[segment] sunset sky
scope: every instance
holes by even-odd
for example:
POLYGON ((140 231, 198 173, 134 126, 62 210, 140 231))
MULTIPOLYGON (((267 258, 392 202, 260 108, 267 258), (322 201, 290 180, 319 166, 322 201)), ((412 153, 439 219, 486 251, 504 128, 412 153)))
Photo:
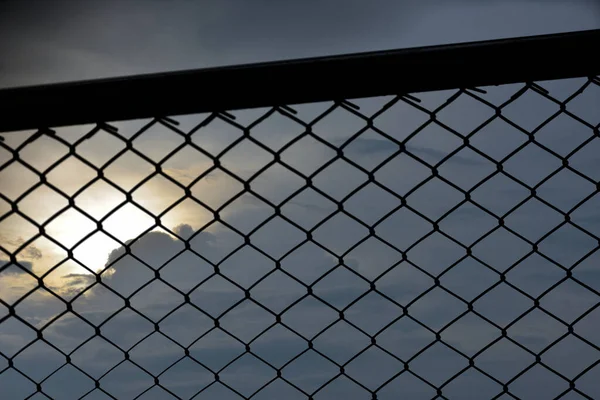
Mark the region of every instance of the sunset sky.
MULTIPOLYGON (((377 237, 367 238, 369 226, 400 205, 400 200, 372 182, 347 199, 348 193, 368 180, 365 172, 339 159, 311 180, 319 192, 306 187, 305 178, 336 156, 335 150, 366 123, 340 106, 313 125, 313 132, 331 146, 306 136, 284 151, 280 157, 291 169, 277 163, 251 181, 251 190, 276 205, 301 188, 305 188, 282 206, 282 214, 307 231, 332 213, 336 215, 313 232, 313 240, 282 218, 273 219, 249 237, 256 249, 244 245, 244 236, 274 213, 271 206, 248 192, 221 210, 216 222, 212 212, 245 189, 241 183, 218 168, 190 187, 194 200, 169 178, 186 187, 213 165, 212 159, 243 133, 236 125, 247 127, 271 109, 233 111, 235 122, 222 115, 194 133, 192 141, 209 155, 188 146, 165 158, 184 141, 175 129, 187 134, 209 115, 176 116, 177 127, 158 121, 132 142, 135 149, 160 164, 165 176, 155 173, 154 166, 129 150, 109 165, 104 164, 126 145, 107 130, 80 141, 94 126, 56 128, 56 137, 42 136, 19 150, 19 158, 37 170, 36 174, 14 160, 13 153, 35 131, 3 133, 0 145, 0 193, 39 225, 67 206, 69 200, 46 184, 20 199, 45 174, 47 181, 71 197, 92 179, 97 181, 75 197, 75 204, 93 219, 69 207, 45 227, 45 234, 23 248, 23 243, 40 234, 36 226, 12 212, 0 224, 0 368, 0 391, 13 399, 25 399, 36 387, 13 369, 5 369, 13 354, 15 367, 41 384, 46 396, 59 399, 105 399, 109 396, 93 388, 93 377, 115 398, 135 398, 154 383, 142 366, 175 395, 188 399, 219 375, 223 381, 247 397, 276 375, 273 369, 249 354, 220 371, 245 348, 225 331, 250 344, 252 351, 278 368, 306 348, 306 340, 337 320, 340 309, 350 324, 341 320, 315 339, 315 348, 342 365, 371 342, 368 335, 377 335, 377 344, 397 357, 407 360, 436 338, 432 331, 405 316, 378 333, 402 314, 398 304, 407 304, 435 283, 432 278, 465 255, 464 248, 436 232, 407 252, 408 263, 395 248, 406 249, 431 230, 430 222, 402 208, 376 226, 377 237), (249 288, 253 299, 276 314, 307 293, 305 285, 313 285, 314 294, 335 308, 309 296, 283 314, 282 321, 297 333, 276 324, 254 341, 254 337, 276 321, 272 314, 247 299, 221 317, 249 288), (35 329, 44 328, 44 340, 20 352, 36 335, 31 328, 14 318, 6 318, 9 306, 38 285, 33 275, 41 277, 53 294, 40 287, 17 305, 17 314, 35 329), (104 178, 72 155, 55 168, 47 169, 70 151, 62 142, 74 144, 76 154, 104 172, 104 178), (146 210, 127 202, 124 193, 153 173, 154 177, 131 193, 133 201, 146 210), (287 275, 278 270, 256 286, 251 285, 274 268, 278 259, 287 275), (152 268, 125 254, 122 244, 138 238, 130 252, 152 268), (372 292, 354 304, 375 278, 380 295, 372 292), (74 309, 85 321, 69 312, 56 296, 72 301, 74 309), (154 227, 154 218, 180 199, 180 203, 160 218, 162 227, 154 227), (136 293, 166 261, 157 280, 136 293), (96 221, 120 207, 97 231, 96 221), (66 353, 81 372, 70 366, 54 347, 66 353), (336 211, 343 198, 345 210, 362 222, 336 211), (109 372, 123 357, 126 350, 132 359, 109 372), (203 365, 184 357, 183 345, 203 365), (86 342, 94 333, 92 326, 100 326, 102 335, 86 342), (103 286, 96 284, 93 272, 102 274, 103 286), (133 309, 120 309, 129 295, 133 309), (191 234, 190 248, 205 259, 183 248, 191 234), (195 306, 181 304, 186 293, 195 306), (22 268, 9 264, 13 253, 22 268), (223 329, 215 328, 212 317, 218 317, 223 329), (212 275, 216 263, 224 276, 212 275)), ((293 2, 183 1, 71 2, 5 2, 0 5, 0 52, 11 55, 0 60, 0 87, 16 86, 261 61, 600 28, 600 10, 593 1, 427 1, 418 6, 405 1, 357 2, 293 2)), ((401 153, 375 172, 376 182, 402 196, 431 175, 431 167, 464 142, 403 99, 375 120, 375 126, 395 140, 403 140, 425 122, 425 129, 406 143, 413 157, 401 153)), ((566 223, 539 244, 540 254, 531 254, 507 274, 508 281, 535 298, 566 275, 556 263, 568 268, 600 245, 599 194, 570 214, 575 227, 566 223)), ((508 328, 511 339, 537 353, 567 332, 565 327, 600 301, 599 251, 573 269, 573 275, 589 287, 566 280, 539 301, 548 314, 536 309, 508 328)), ((468 202, 440 222, 440 229, 467 247, 492 229, 494 233, 473 247, 473 255, 501 272, 531 251, 531 245, 498 225, 497 220, 468 202)), ((562 114, 536 132, 536 140, 563 157, 589 138, 599 123, 600 86, 592 83, 567 108, 576 118, 562 114)), ((538 195, 564 213, 595 191, 599 178, 598 137, 571 157, 569 165, 591 180, 564 170, 537 188, 538 195)), ((545 364, 571 379, 598 359, 600 313, 597 309, 575 324, 575 332, 541 355, 545 364)), ((474 95, 499 106, 523 86, 517 84, 487 88, 487 93, 464 94, 437 115, 440 122, 465 136, 495 114, 474 95)), ((310 123, 334 103, 292 105, 298 113, 292 117, 277 112, 251 129, 251 136, 275 152, 305 131, 294 118, 310 123)), ((500 330, 471 312, 441 332, 442 339, 470 357, 500 336, 500 330)), ((466 258, 439 279, 446 289, 469 301, 497 282, 499 276, 473 258, 466 258)), ((503 383, 535 360, 532 354, 503 338, 476 358, 476 365, 503 383)), ((533 243, 565 220, 559 211, 532 199, 506 218, 506 225, 533 243)), ((504 163, 504 172, 533 187, 562 165, 560 159, 532 143, 504 163)), ((430 329, 439 330, 467 309, 465 304, 438 287, 409 306, 409 314, 430 329)), ((530 298, 502 283, 475 303, 476 310, 503 327, 534 305, 530 298)), ((440 175, 465 191, 496 171, 495 163, 466 148, 438 167, 440 175)), ((502 215, 530 194, 527 188, 498 173, 472 193, 473 200, 496 215, 502 215)), ((411 371, 438 386, 468 364, 466 358, 438 343, 410 363, 411 371)), ((403 367, 400 362, 374 346, 344 368, 360 384, 374 390, 403 367)), ((408 204, 434 221, 465 198, 461 192, 439 179, 431 181, 407 197, 408 204)), ((515 127, 497 119, 472 137, 470 144, 498 162, 528 138, 515 127)), ((283 376, 309 394, 340 371, 334 364, 311 351, 283 369, 283 376)), ((396 143, 370 129, 343 149, 346 158, 371 171, 399 149, 396 143)), ((518 127, 531 132, 560 108, 532 90, 502 111, 518 127)), ((274 159, 272 154, 246 139, 219 158, 222 166, 245 181, 274 159)), ((511 393, 522 398, 552 398, 568 388, 567 382, 538 365, 510 384, 511 393)), ((502 390, 502 386, 472 368, 443 389, 447 398, 491 398, 502 390)), ((413 375, 404 374, 379 392, 379 398, 432 398, 436 391, 413 375)), ((314 397, 363 399, 367 391, 343 376, 314 397)), ((561 102, 588 82, 585 78, 539 83, 561 102)), ((255 398, 302 398, 301 392, 277 380, 255 398)), ((576 385, 590 397, 598 397, 599 366, 578 380, 576 385)), ((109 122, 127 140, 153 119, 109 122)), ((434 110, 456 91, 416 94, 425 110, 434 110)), ((363 115, 373 115, 393 97, 355 100, 363 115)), ((241 398, 217 383, 195 398, 241 398)), ((171 398, 164 388, 154 387, 139 398, 150 400, 171 398)), ((11 203, 0 199, 0 216, 11 212, 11 203)))

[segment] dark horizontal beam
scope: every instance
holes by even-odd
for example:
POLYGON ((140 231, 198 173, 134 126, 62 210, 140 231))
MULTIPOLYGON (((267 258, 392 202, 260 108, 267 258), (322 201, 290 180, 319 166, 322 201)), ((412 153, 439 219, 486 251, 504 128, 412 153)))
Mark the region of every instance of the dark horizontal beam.
POLYGON ((183 114, 346 99, 428 91, 600 75, 600 64, 597 59, 600 42, 600 30, 588 31, 397 50, 203 69, 27 87, 0 90, 0 131, 10 131, 183 114))

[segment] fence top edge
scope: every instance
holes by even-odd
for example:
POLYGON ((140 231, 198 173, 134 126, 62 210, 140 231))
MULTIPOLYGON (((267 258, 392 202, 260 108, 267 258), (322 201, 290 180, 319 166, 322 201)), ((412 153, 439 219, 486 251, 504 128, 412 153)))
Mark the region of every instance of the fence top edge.
POLYGON ((216 67, 79 81, 65 82, 0 89, 0 132, 89 123, 258 107, 415 92, 510 83, 534 80, 563 79, 600 74, 600 64, 594 61, 594 50, 600 47, 600 29, 399 49, 216 67), (191 92, 202 90, 193 103, 185 100, 185 91, 191 92), (310 78, 319 85, 308 85, 303 81, 310 78), (360 74, 358 78, 349 81, 347 75, 360 74), (81 101, 84 96, 90 101, 81 101), (339 72, 343 68, 347 73, 339 72))

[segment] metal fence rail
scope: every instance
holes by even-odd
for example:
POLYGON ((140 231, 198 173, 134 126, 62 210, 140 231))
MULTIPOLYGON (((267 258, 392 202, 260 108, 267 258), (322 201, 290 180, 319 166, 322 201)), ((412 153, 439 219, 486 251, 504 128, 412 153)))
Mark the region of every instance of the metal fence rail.
POLYGON ((600 30, 566 34, 86 82, 0 90, 1 133, 0 185, 0 392, 11 398, 151 399, 258 398, 464 398, 477 390, 476 398, 592 398, 600 396, 594 384, 600 376, 600 311, 599 229, 596 203, 600 189, 599 160, 595 148, 600 141, 600 65, 593 59, 600 42, 600 30))

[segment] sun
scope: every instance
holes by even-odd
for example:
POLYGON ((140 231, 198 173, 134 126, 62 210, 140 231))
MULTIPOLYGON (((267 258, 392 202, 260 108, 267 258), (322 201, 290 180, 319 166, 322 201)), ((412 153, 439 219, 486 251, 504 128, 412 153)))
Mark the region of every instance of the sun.
MULTIPOLYGON (((38 216, 37 222, 44 227, 41 232, 33 225, 24 220, 16 220, 9 224, 9 229, 4 236, 12 238, 32 238, 42 233, 33 243, 43 256, 33 261, 33 273, 54 287, 69 286, 67 275, 90 275, 105 272, 109 254, 131 240, 136 239, 148 232, 159 230, 171 235, 175 227, 181 224, 190 225, 194 230, 201 229, 209 231, 218 228, 210 224, 214 217, 213 212, 190 198, 181 199, 182 194, 176 190, 172 190, 159 182, 149 181, 145 190, 133 192, 133 202, 127 202, 124 194, 107 184, 102 184, 97 182, 73 198, 76 207, 70 207, 55 216, 51 214, 65 206, 64 198, 48 196, 44 192, 36 201, 24 204, 18 209, 25 214, 38 216), (172 203, 177 205, 171 208, 172 203)), ((222 202, 228 196, 228 192, 220 189, 217 183, 213 182, 218 187, 204 190, 196 194, 205 197, 209 195, 222 202)))

